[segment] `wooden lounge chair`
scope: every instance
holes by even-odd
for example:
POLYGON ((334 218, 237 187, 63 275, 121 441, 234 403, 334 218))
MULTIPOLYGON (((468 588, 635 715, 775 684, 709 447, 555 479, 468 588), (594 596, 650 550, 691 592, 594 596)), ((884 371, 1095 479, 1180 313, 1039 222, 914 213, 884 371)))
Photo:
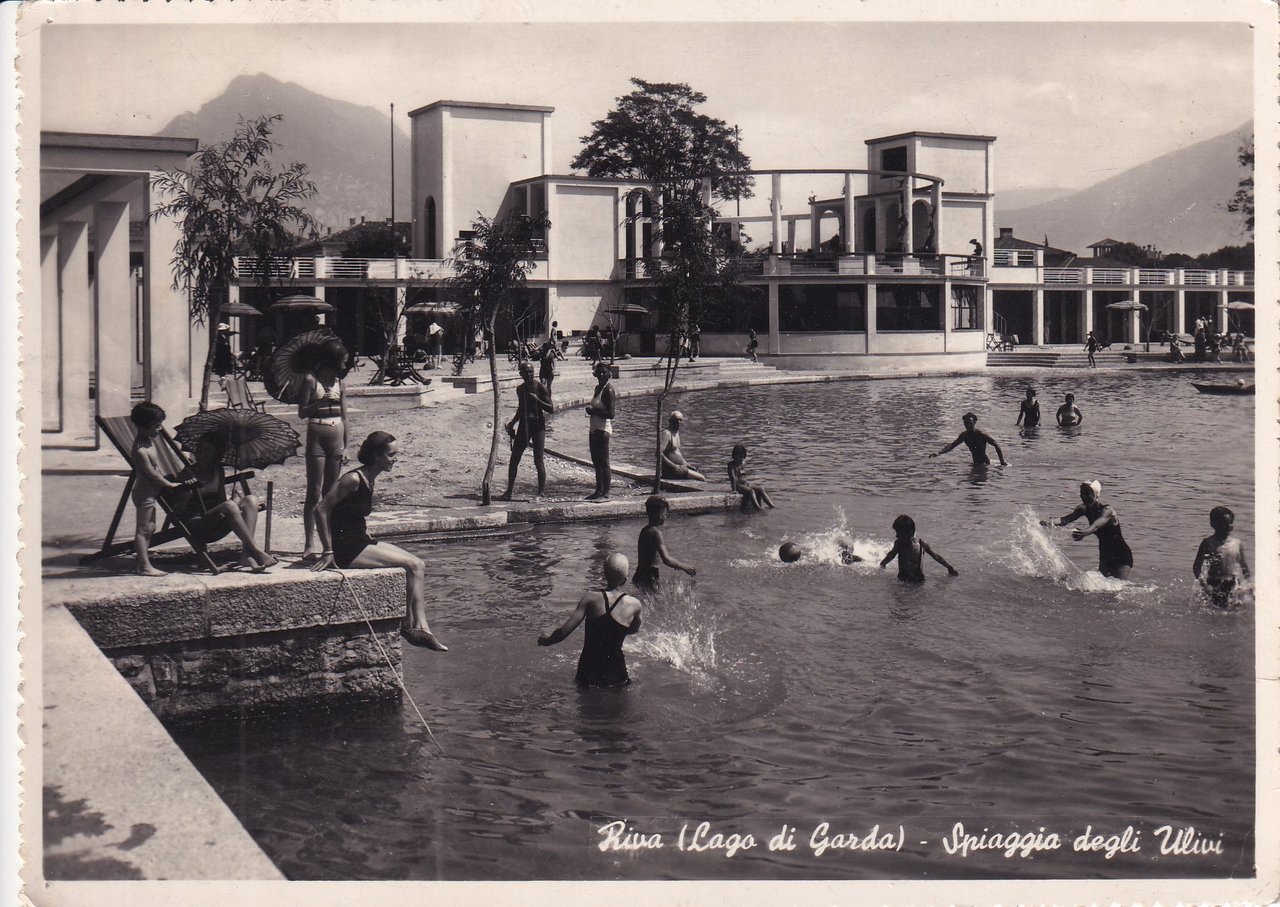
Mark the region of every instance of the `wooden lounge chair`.
MULTIPOLYGON (((100 550, 81 558, 82 565, 133 550, 134 540, 115 542, 114 538, 138 477, 138 470, 130 457, 137 430, 129 416, 117 417, 97 417, 96 422, 130 467, 131 471, 100 550)), ((164 524, 151 538, 152 547, 183 537, 215 575, 222 571, 207 551, 208 544, 230 533, 230 526, 219 526, 217 534, 212 536, 201 523, 203 517, 165 495, 159 495, 156 501, 165 514, 164 524)), ((154 442, 160 471, 168 477, 177 476, 190 469, 192 465, 170 434, 163 429, 154 442)), ((247 480, 255 476, 252 471, 228 476, 227 483, 240 483, 244 495, 250 494, 247 480)), ((270 526, 270 512, 268 503, 267 525, 270 526)), ((199 495, 189 496, 199 502, 199 495)))
POLYGON ((233 375, 225 378, 225 387, 229 409, 250 409, 265 413, 265 402, 255 401, 246 379, 243 375, 233 375))

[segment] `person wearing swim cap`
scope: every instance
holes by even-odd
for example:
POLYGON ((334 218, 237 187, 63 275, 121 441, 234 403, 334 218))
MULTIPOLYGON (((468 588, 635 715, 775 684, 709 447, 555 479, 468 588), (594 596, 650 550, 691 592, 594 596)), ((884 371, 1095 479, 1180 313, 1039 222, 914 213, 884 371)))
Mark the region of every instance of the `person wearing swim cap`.
MULTIPOLYGON (((1103 576, 1126 579, 1134 563, 1132 552, 1123 537, 1117 515, 1111 506, 1101 501, 1101 483, 1096 480, 1080 484, 1080 495, 1082 504, 1052 524, 1060 527, 1068 525, 1083 516, 1090 522, 1084 529, 1074 529, 1071 536, 1078 541, 1089 535, 1094 535, 1098 538, 1099 554, 1099 571, 1103 576)), ((1043 526, 1050 525, 1049 521, 1040 521, 1043 526)))
POLYGON ((628 560, 618 552, 605 556, 604 567, 605 588, 583 594, 571 615, 555 630, 539 637, 538 646, 554 645, 569 636, 579 623, 585 623, 583 648, 577 665, 576 682, 579 686, 616 687, 631 683, 622 648, 625 637, 640 631, 642 601, 622 590, 627 578, 628 560))
POLYGON ((677 410, 670 414, 667 428, 661 434, 660 440, 662 463, 662 477, 670 479, 691 479, 699 481, 706 481, 705 475, 693 468, 687 461, 682 453, 679 432, 684 419, 683 414, 677 410))
POLYGON ((965 430, 959 434, 955 440, 937 452, 928 454, 930 459, 949 452, 963 442, 970 450, 973 466, 985 466, 991 464, 986 452, 987 445, 992 445, 995 449, 1001 466, 1008 465, 998 443, 986 433, 976 429, 977 415, 969 411, 961 418, 965 430))

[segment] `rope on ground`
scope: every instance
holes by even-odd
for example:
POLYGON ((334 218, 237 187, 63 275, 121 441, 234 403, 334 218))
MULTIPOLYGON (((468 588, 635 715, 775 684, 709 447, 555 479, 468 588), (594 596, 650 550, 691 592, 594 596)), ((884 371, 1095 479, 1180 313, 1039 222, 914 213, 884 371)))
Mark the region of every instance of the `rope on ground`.
POLYGON ((443 748, 435 737, 429 725, 415 701, 405 685, 401 673, 397 671, 388 653, 375 632, 368 614, 349 579, 345 571, 337 569, 343 583, 360 611, 375 644, 387 663, 393 675, 427 732, 431 740, 440 751, 441 755, 445 755, 443 748))

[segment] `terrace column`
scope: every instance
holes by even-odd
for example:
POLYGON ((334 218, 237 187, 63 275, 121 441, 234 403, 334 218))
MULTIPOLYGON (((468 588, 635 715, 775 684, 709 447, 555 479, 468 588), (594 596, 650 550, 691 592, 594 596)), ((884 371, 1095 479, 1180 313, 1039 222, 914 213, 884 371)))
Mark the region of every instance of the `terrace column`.
POLYGON ((403 286, 396 286, 395 291, 395 312, 402 316, 397 319, 395 331, 395 344, 403 348, 407 331, 407 316, 403 315, 406 306, 407 296, 407 288, 403 286))
POLYGON ((777 281, 770 281, 768 285, 768 326, 769 334, 768 353, 775 355, 780 354, 779 317, 779 289, 777 281))
POLYGON ((93 409, 89 394, 90 375, 95 351, 93 344, 93 313, 88 274, 88 238, 87 223, 82 221, 63 221, 58 224, 57 249, 58 286, 60 290, 59 325, 61 332, 61 432, 66 442, 83 443, 94 435, 93 409))
MULTIPOLYGON (((166 253, 173 249, 179 236, 179 225, 171 218, 145 217, 144 222, 144 256, 142 353, 145 396, 166 410, 172 424, 180 421, 187 414, 193 395, 198 397, 207 351, 207 328, 198 331, 191 322, 186 295, 173 289, 166 253)), ((148 212, 163 201, 149 181, 145 189, 148 212)))
POLYGON ((941 183, 935 181, 931 187, 931 207, 933 247, 930 251, 941 253, 941 228, 942 196, 941 183))
POLYGON ((943 351, 947 352, 950 348, 950 343, 953 325, 952 321, 953 317, 951 309, 952 301, 952 285, 950 279, 944 279, 942 286, 940 301, 943 331, 943 351))
MULTIPOLYGON (((324 326, 331 327, 336 324, 336 312, 326 312, 321 314, 321 322, 324 326)), ((319 283, 316 284, 314 291, 315 297, 323 301, 327 301, 327 286, 319 283)), ((358 310, 364 307, 357 305, 358 310)))
MULTIPOLYGON (((1174 328, 1173 333, 1180 334, 1185 332, 1186 320, 1186 290, 1180 286, 1175 292, 1174 328)), ((1183 284, 1183 273, 1180 269, 1178 273, 1178 278, 1179 284, 1183 284)))
POLYGON ((131 409, 133 300, 132 283, 129 266, 129 206, 127 202, 100 202, 94 206, 95 244, 95 319, 97 327, 97 412, 103 416, 126 416, 131 409))
POLYGON ((772 225, 772 254, 777 255, 781 253, 782 194, 782 174, 774 172, 772 176, 772 192, 771 203, 772 225))
POLYGON ((1093 291, 1089 289, 1083 290, 1083 325, 1085 337, 1090 332, 1095 330, 1094 324, 1093 305, 1093 291))
MULTIPOLYGON (((901 204, 903 215, 905 219, 905 235, 902 239, 902 250, 905 255, 911 255, 914 251, 913 247, 914 237, 914 219, 911 187, 912 177, 905 177, 903 185, 901 204)), ((893 228, 897 230, 897 224, 893 228)))
POLYGON ((1033 292, 1033 311, 1032 315, 1033 345, 1040 346, 1044 344, 1044 289, 1036 288, 1033 292))
POLYGON ((42 407, 41 431, 56 432, 61 429, 61 389, 59 383, 61 351, 61 328, 59 314, 60 304, 58 280, 58 237, 54 235, 40 236, 42 317, 41 369, 42 407))
POLYGON ((868 354, 876 352, 876 310, 877 288, 875 282, 870 282, 866 284, 865 294, 866 350, 868 354))
POLYGON ((1227 331, 1229 322, 1229 310, 1225 307, 1229 300, 1229 296, 1228 291, 1224 289, 1219 294, 1219 302, 1216 315, 1217 333, 1223 333, 1227 331))
POLYGON ((856 227, 855 218, 854 173, 846 172, 844 182, 844 227, 842 235, 841 251, 851 253, 855 252, 855 244, 854 240, 856 227))

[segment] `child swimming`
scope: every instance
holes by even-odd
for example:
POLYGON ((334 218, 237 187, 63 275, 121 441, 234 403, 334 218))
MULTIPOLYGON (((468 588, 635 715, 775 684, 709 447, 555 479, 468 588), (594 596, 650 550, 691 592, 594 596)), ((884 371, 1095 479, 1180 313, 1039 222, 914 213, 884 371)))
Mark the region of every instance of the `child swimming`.
POLYGON ((1234 524, 1234 513, 1229 507, 1219 506, 1211 510, 1209 519, 1215 533, 1204 538, 1200 544, 1193 565, 1193 574, 1200 580, 1211 602, 1218 607, 1225 608, 1232 604, 1238 587, 1248 580, 1250 575, 1242 544, 1239 539, 1230 537, 1234 524), (1207 561, 1208 573, 1202 577, 1202 569, 1207 561))
POLYGON ((931 549, 926 542, 915 537, 916 526, 912 518, 906 515, 899 515, 892 524, 896 537, 893 547, 881 562, 881 568, 885 567, 897 557, 899 565, 898 580, 922 583, 925 578, 922 568, 922 557, 925 553, 946 568, 951 576, 959 576, 958 571, 943 558, 931 549))

